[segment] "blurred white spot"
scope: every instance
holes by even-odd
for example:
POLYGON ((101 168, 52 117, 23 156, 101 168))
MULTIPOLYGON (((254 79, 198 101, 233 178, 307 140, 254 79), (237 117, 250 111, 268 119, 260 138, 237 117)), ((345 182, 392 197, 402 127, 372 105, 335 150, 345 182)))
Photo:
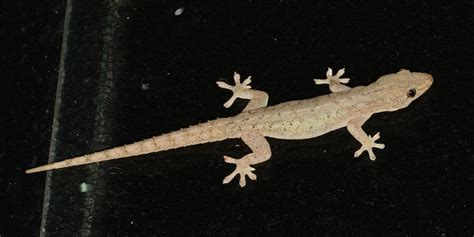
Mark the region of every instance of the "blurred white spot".
POLYGON ((175 16, 178 16, 182 14, 184 10, 184 8, 178 8, 174 13, 175 16))
POLYGON ((80 186, 80 192, 84 193, 85 192, 89 192, 91 190, 91 186, 85 183, 81 183, 80 186))
POLYGON ((149 90, 150 88, 149 84, 145 83, 144 82, 141 86, 141 89, 144 90, 149 90))

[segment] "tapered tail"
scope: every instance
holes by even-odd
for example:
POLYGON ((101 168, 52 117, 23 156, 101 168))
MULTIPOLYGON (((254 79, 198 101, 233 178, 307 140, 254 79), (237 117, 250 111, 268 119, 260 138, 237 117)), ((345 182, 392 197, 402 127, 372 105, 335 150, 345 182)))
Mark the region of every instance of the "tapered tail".
POLYGON ((226 118, 211 121, 184 129, 148 139, 142 141, 119 147, 113 148, 98 152, 62 161, 49 164, 26 170, 26 173, 33 173, 56 169, 82 165, 104 161, 123 158, 136 156, 150 153, 162 151, 204 143, 219 141, 235 137, 235 133, 229 131, 231 120, 226 118))

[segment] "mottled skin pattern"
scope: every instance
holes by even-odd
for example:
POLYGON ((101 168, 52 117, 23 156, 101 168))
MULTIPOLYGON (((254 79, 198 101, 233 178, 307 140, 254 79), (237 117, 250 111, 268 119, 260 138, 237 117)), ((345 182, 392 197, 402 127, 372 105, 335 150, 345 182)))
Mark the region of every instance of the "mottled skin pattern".
POLYGON ((271 156, 271 149, 265 137, 270 137, 284 139, 303 139, 316 137, 345 126, 353 137, 361 143, 361 148, 354 153, 354 158, 359 156, 366 150, 371 160, 377 159, 372 148, 384 149, 384 144, 374 142, 380 138, 379 132, 372 136, 368 135, 363 131, 362 126, 374 113, 393 111, 404 108, 429 89, 433 81, 432 76, 426 73, 412 72, 403 69, 398 72, 380 77, 377 81, 369 85, 352 88, 342 85, 349 82, 349 78, 340 78, 344 73, 344 69, 339 70, 335 76, 329 67, 325 79, 314 79, 316 85, 327 84, 333 93, 310 99, 289 102, 267 107, 268 95, 262 91, 250 89, 251 78, 249 77, 241 83, 239 74, 234 73, 235 86, 228 85, 224 82, 217 82, 218 86, 232 91, 234 95, 223 105, 228 109, 238 97, 251 100, 242 113, 233 117, 219 119, 131 144, 106 150, 34 168, 25 172, 30 173, 62 168, 139 155, 232 138, 241 138, 253 152, 238 159, 224 156, 225 162, 235 164, 237 169, 225 178, 222 183, 229 183, 236 175, 240 175, 239 185, 243 188, 246 184, 246 175, 252 180, 256 180, 255 169, 250 166, 268 160, 271 156))

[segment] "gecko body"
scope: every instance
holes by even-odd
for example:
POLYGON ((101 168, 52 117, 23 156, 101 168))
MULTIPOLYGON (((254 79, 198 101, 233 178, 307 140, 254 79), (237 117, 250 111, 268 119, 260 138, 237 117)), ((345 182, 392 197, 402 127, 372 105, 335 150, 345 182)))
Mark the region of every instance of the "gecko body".
POLYGON ((30 169, 25 172, 31 173, 80 165, 121 158, 136 156, 144 154, 233 138, 240 138, 248 145, 252 152, 239 159, 224 156, 225 162, 235 164, 237 169, 225 178, 222 183, 229 183, 236 175, 240 175, 239 183, 242 188, 246 185, 246 175, 252 180, 257 180, 252 165, 267 161, 271 156, 271 149, 265 137, 277 138, 291 140, 313 138, 340 128, 346 127, 353 137, 361 143, 361 148, 354 153, 354 157, 358 157, 366 150, 371 160, 377 159, 372 148, 384 149, 384 144, 374 142, 380 138, 379 132, 372 136, 368 135, 362 130, 362 126, 373 114, 388 111, 394 111, 406 107, 429 89, 433 81, 432 76, 426 73, 412 72, 403 69, 398 72, 383 76, 370 85, 351 88, 343 84, 349 82, 349 78, 339 78, 345 73, 343 68, 334 75, 329 67, 325 79, 314 79, 315 84, 328 84, 332 93, 309 99, 287 102, 267 107, 268 97, 267 93, 250 88, 251 78, 249 77, 241 83, 239 74, 234 73, 235 86, 228 85, 224 82, 217 82, 218 86, 232 91, 234 95, 223 105, 228 109, 238 97, 251 100, 241 113, 233 117, 218 119, 127 145, 110 149, 30 169))

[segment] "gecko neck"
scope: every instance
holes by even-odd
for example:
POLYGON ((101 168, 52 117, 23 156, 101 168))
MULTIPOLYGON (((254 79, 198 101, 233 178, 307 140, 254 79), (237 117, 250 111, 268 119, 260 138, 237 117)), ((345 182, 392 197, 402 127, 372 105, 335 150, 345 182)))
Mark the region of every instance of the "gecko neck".
POLYGON ((396 96, 393 93, 393 89, 388 85, 381 83, 375 82, 363 88, 365 89, 362 94, 366 99, 367 103, 367 109, 372 113, 388 112, 395 111, 402 108, 398 105, 396 96))

